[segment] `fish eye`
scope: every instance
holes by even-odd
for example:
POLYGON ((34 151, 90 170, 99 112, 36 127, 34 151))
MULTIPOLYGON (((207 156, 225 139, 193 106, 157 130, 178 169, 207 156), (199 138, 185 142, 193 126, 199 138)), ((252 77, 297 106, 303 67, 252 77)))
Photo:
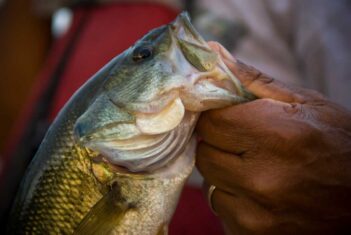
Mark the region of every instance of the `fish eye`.
POLYGON ((145 46, 142 46, 135 48, 133 52, 133 56, 132 57, 133 61, 137 62, 148 58, 152 56, 152 48, 150 47, 145 46))

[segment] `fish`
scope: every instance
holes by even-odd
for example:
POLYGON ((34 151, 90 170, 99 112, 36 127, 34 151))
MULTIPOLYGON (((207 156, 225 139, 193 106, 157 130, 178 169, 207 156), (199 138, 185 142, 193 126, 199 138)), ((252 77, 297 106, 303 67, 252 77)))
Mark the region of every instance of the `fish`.
POLYGON ((13 205, 8 230, 10 234, 166 234, 184 184, 194 168, 196 143, 194 128, 201 112, 211 109, 221 108, 245 102, 253 99, 251 94, 245 90, 239 81, 228 69, 217 53, 213 51, 193 26, 187 13, 183 12, 172 22, 152 30, 125 51, 114 58, 86 82, 67 102, 53 122, 45 136, 36 154, 27 169, 13 205))

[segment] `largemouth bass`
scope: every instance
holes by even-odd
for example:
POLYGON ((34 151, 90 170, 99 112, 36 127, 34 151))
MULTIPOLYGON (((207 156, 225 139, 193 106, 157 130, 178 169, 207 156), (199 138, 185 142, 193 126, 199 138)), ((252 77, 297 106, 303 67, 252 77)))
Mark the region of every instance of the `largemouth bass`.
POLYGON ((128 49, 110 62, 82 86, 72 97, 60 112, 47 133, 37 153, 27 170, 14 204, 10 221, 9 232, 15 234, 166 234, 168 226, 175 209, 183 186, 194 166, 194 152, 196 141, 192 137, 195 124, 200 113, 205 110, 222 107, 247 101, 251 98, 244 90, 238 81, 192 26, 186 13, 182 13, 171 23, 152 30, 128 49))

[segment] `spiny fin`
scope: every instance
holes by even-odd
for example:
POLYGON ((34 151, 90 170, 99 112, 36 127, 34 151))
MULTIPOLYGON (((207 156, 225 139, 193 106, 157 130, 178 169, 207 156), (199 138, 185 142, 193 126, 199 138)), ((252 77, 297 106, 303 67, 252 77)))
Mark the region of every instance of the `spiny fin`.
POLYGON ((104 234, 108 234, 113 228, 117 226, 129 208, 129 204, 124 200, 118 198, 119 194, 118 191, 113 188, 109 192, 100 199, 92 208, 83 219, 75 230, 73 234, 76 235, 80 234, 85 235, 104 234))

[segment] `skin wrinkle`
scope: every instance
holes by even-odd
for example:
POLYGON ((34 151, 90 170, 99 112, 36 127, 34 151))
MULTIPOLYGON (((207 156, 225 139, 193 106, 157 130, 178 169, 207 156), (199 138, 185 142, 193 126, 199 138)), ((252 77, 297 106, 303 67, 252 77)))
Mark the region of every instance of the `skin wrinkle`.
POLYGON ((218 44, 214 44, 228 67, 244 85, 246 89, 258 97, 257 100, 223 109, 202 113, 197 126, 197 132, 202 139, 197 151, 197 166, 207 182, 217 187, 213 195, 212 205, 233 234, 285 234, 319 235, 350 234, 349 222, 351 218, 351 207, 349 200, 351 195, 350 184, 350 136, 351 125, 350 112, 330 101, 317 92, 286 85, 248 66, 226 59, 225 50, 218 44), (241 157, 237 156, 238 149, 246 149, 241 157))
MULTIPOLYGON (((237 59, 235 63, 232 60, 224 59, 225 62, 237 77, 249 91, 262 92, 259 90, 257 90, 256 86, 262 86, 262 84, 268 86, 272 86, 272 88, 278 87, 282 89, 282 91, 276 91, 279 98, 283 98, 283 101, 290 103, 294 103, 294 102, 302 104, 306 103, 307 101, 305 97, 295 92, 304 91, 302 92, 306 93, 306 89, 300 88, 298 89, 293 87, 286 84, 281 83, 280 81, 273 78, 248 65, 245 64, 241 61, 237 59), (286 93, 290 96, 286 96, 285 92, 286 93)), ((320 99, 324 96, 317 92, 312 92, 314 93, 308 95, 311 102, 318 99, 320 99)))
POLYGON ((290 107, 285 107, 285 106, 283 107, 284 111, 288 114, 294 114, 300 111, 298 107, 298 104, 296 103, 292 103, 291 102, 290 107))
MULTIPOLYGON (((215 185, 219 185, 222 190, 233 193, 235 194, 244 190, 243 186, 237 185, 231 185, 232 180, 236 178, 238 180, 242 178, 238 175, 236 177, 234 176, 226 182, 221 180, 222 179, 209 178, 210 181, 207 183, 215 185), (235 187, 233 192, 233 186, 235 187), (225 186, 228 185, 229 187, 225 186)), ((217 155, 216 153, 217 159, 212 158, 205 158, 207 157, 199 158, 197 159, 199 165, 203 165, 203 167, 198 167, 200 171, 203 175, 208 175, 209 172, 217 172, 219 173, 223 171, 223 169, 216 170, 219 168, 216 168, 216 164, 219 159, 217 158, 221 157, 218 153, 217 155), (206 170, 206 166, 210 166, 212 165, 212 167, 206 170)), ((199 146, 199 152, 203 151, 203 156, 207 155, 208 148, 212 148, 211 147, 206 145, 207 144, 201 144, 201 146, 199 146)), ((237 161, 237 165, 238 167, 232 166, 231 167, 229 163, 224 165, 229 169, 226 169, 230 171, 233 169, 237 168, 240 166, 239 162, 239 158, 237 161)), ((232 155, 232 157, 237 157, 234 155, 232 155)))
MULTIPOLYGON (((284 93, 285 92, 290 92, 288 91, 284 91, 290 89, 285 85, 284 85, 278 81, 264 74, 259 71, 249 67, 248 71, 247 69, 246 71, 245 65, 241 62, 238 63, 240 73, 243 73, 242 77, 246 75, 243 75, 245 74, 256 73, 256 74, 249 79, 244 82, 245 87, 249 90, 251 90, 250 88, 257 86, 263 86, 261 85, 268 86, 269 88, 270 85, 274 86, 278 86, 282 88, 284 93), (259 83, 258 85, 256 84, 259 83)), ((302 104, 306 103, 306 100, 302 97, 299 95, 295 94, 290 97, 284 97, 283 101, 287 102, 288 103, 298 103, 302 104)), ((279 95, 278 93, 277 96, 283 96, 283 94, 279 95)))
MULTIPOLYGON (((249 199, 238 196, 237 195, 236 200, 231 202, 238 205, 236 215, 238 223, 237 224, 243 227, 250 228, 249 230, 258 231, 264 230, 273 224, 274 220, 270 213, 260 206, 249 199), (252 206, 253 203, 256 206, 252 206)), ((213 198, 215 203, 221 204, 231 198, 233 194, 231 194, 219 189, 216 193, 213 198)), ((230 207, 219 207, 224 208, 218 212, 220 216, 224 214, 233 213, 230 207)), ((231 221, 228 221, 230 226, 231 221)))
MULTIPOLYGON (((244 194, 250 196, 250 198, 265 207, 272 209, 272 207, 267 203, 267 199, 264 198, 263 195, 258 196, 256 192, 251 189, 266 188, 266 185, 262 185, 256 186, 258 184, 254 182, 243 182, 243 177, 237 177, 231 178, 229 182, 224 178, 223 182, 223 175, 221 178, 212 182, 207 182, 219 186, 219 188, 228 193, 235 194, 233 195, 244 194), (233 180, 241 183, 242 181, 243 185, 239 185, 233 184, 233 180)), ((216 154, 216 158, 210 158, 206 156, 206 153, 211 151, 204 149, 206 150, 199 150, 200 154, 205 157, 199 158, 198 161, 202 161, 206 160, 212 163, 206 165, 212 165, 211 171, 212 173, 219 172, 223 172, 223 169, 218 169, 214 166, 219 162, 221 154, 225 154, 220 151, 216 154), (200 153, 203 152, 203 154, 200 153)), ((241 169, 242 173, 239 174, 245 175, 245 172, 251 172, 250 175, 257 175, 257 170, 256 170, 248 165, 244 165, 240 164, 236 167, 230 167, 230 164, 223 164, 228 167, 227 171, 231 172, 230 171, 234 169, 241 169)), ((202 173, 201 168, 203 167, 199 167, 201 174, 207 175, 208 171, 204 170, 202 173)), ((232 157, 238 157, 234 155, 229 153, 228 153, 232 157)), ((202 162, 197 163, 201 166, 202 162)), ((255 178, 258 179, 259 175, 255 178)), ((199 147, 203 149, 203 146, 199 147)), ((257 191, 262 191, 261 189, 257 191)))
MULTIPOLYGON (((211 124, 213 130, 217 130, 216 125, 217 127, 218 120, 215 119, 217 118, 210 115, 209 116, 208 121, 209 119, 209 124, 211 124)), ((241 159, 246 151, 245 149, 237 149, 232 152, 236 155, 241 157, 241 159)), ((222 125, 228 123, 230 123, 230 121, 228 121, 225 119, 221 119, 221 121, 222 125)), ((228 151, 224 148, 220 148, 223 152, 231 153, 228 151)), ((227 133, 223 132, 221 134, 225 135, 227 133)), ((212 143, 208 142, 209 145, 212 145, 210 144, 212 143)), ((227 143, 230 144, 232 143, 227 143)))
MULTIPOLYGON (((228 109, 224 109, 221 116, 217 115, 211 115, 215 112, 211 112, 202 116, 203 119, 208 120, 207 122, 203 122, 200 119, 199 126, 203 128, 201 128, 199 134, 202 135, 207 133, 202 133, 201 130, 204 128, 214 130, 214 134, 219 134, 225 137, 227 132, 229 136, 234 134, 239 137, 233 139, 229 138, 224 138, 224 140, 232 140, 224 146, 232 146, 235 148, 230 148, 230 151, 234 151, 235 154, 243 155, 247 150, 246 146, 252 147, 252 143, 260 142, 258 138, 257 140, 257 134, 262 132, 262 136, 259 138, 266 139, 266 137, 263 133, 266 128, 262 129, 267 123, 265 119, 261 120, 255 120, 255 113, 247 114, 243 117, 230 114, 235 110, 228 109), (255 125, 249 129, 243 124, 239 123, 240 120, 249 118, 253 116, 252 122, 256 122, 256 125, 255 125), (251 138, 247 137, 244 139, 240 138, 241 135, 251 136, 251 132, 256 139, 251 138), (205 127, 202 126, 202 123, 207 123, 205 127), (232 123, 236 123, 235 127, 232 123), (235 147, 232 145, 236 143, 235 147)), ((256 102, 260 103, 259 106, 263 107, 267 104, 271 104, 271 101, 265 99, 255 100, 257 101, 252 102, 252 106, 256 102)), ((236 112, 244 112, 245 108, 241 109, 240 105, 231 108, 238 109, 236 112)), ((216 143, 216 139, 211 140, 207 143, 214 144, 216 143)), ((224 147, 219 148, 226 151, 229 149, 224 147)), ((249 149, 253 150, 260 144, 257 144, 256 147, 249 149)), ((222 146, 223 142, 219 145, 222 146)), ((259 110, 258 113, 262 113, 259 110)), ((282 111, 276 111, 279 113, 282 111)))
MULTIPOLYGON (((216 200, 216 195, 214 194, 222 193, 235 198, 239 198, 241 194, 242 195, 243 195, 247 194, 246 190, 242 188, 238 187, 237 187, 235 192, 234 192, 231 190, 227 190, 223 188, 216 188, 216 189, 213 193, 212 197, 213 205, 219 204, 217 203, 222 201, 219 200, 216 200)), ((261 205, 264 208, 263 204, 256 199, 257 198, 252 197, 250 199, 261 205)), ((205 188, 205 192, 207 192, 208 186, 208 185, 205 181, 205 188)), ((216 208, 212 208, 217 212, 218 212, 219 216, 221 216, 221 211, 217 211, 216 208)), ((219 209, 222 209, 227 207, 219 207, 219 209)), ((234 222, 236 221, 232 221, 230 222, 234 222)))
MULTIPOLYGON (((215 111, 206 112, 202 116, 203 121, 200 119, 198 127, 200 133, 205 135, 209 133, 201 133, 203 123, 207 123, 207 124, 214 123, 208 127, 213 127, 214 130, 219 130, 216 132, 221 134, 225 130, 229 130, 232 132, 244 132, 237 135, 241 134, 250 135, 251 132, 255 132, 255 137, 257 137, 257 129, 260 129, 262 125, 265 126, 269 120, 264 120, 264 116, 257 119, 257 113, 264 114, 267 105, 268 105, 275 109, 273 110, 276 115, 282 115, 283 113, 281 108, 275 104, 289 105, 281 102, 268 99, 259 99, 243 105, 239 105, 228 108, 215 111), (247 121, 252 122, 248 127, 247 121), (238 113, 241 115, 232 115, 238 113), (255 110, 251 109, 255 106, 255 110), (240 129, 245 128, 245 131, 240 129), (219 131, 221 127, 223 130, 219 131)), ((269 119, 270 117, 265 114, 269 119)))

